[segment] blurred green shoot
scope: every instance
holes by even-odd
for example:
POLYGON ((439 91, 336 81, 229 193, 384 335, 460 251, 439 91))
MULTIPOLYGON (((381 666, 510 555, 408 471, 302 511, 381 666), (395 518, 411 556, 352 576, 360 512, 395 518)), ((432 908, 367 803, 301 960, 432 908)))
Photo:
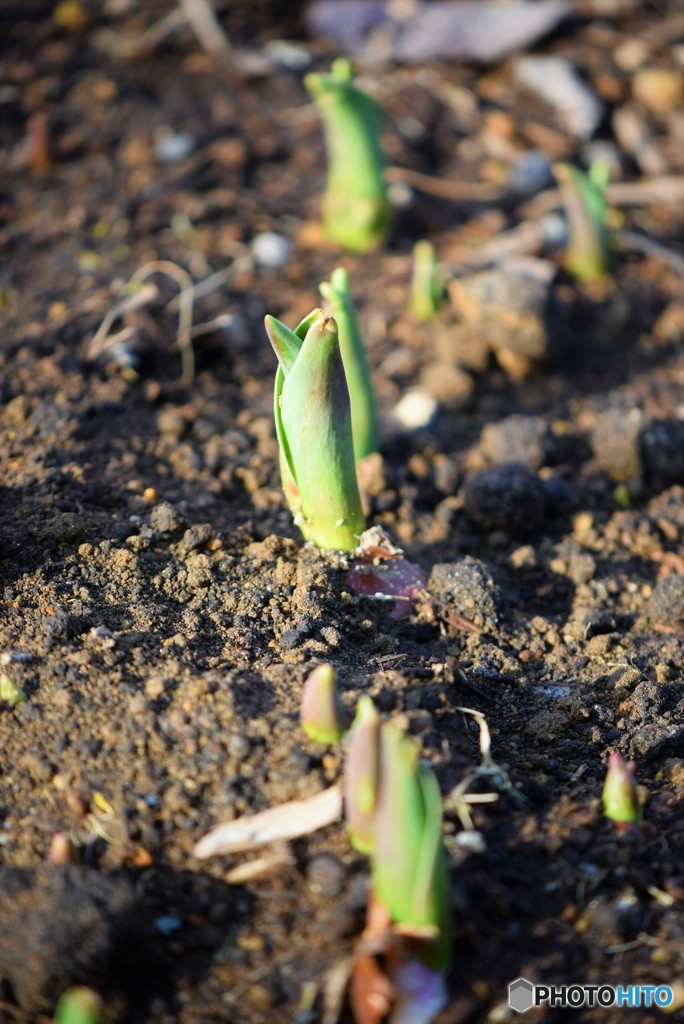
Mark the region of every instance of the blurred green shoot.
POLYGON ((325 128, 328 159, 328 178, 323 203, 323 223, 326 236, 335 243, 353 252, 365 252, 373 250, 385 241, 391 227, 392 209, 388 199, 384 179, 385 158, 381 147, 382 113, 376 101, 353 84, 352 68, 348 60, 341 58, 334 61, 329 74, 309 73, 303 81, 317 105, 325 128))
POLYGON ((349 291, 349 279, 347 269, 338 266, 332 273, 329 281, 321 283, 320 292, 338 325, 339 341, 350 396, 354 453, 357 462, 368 455, 378 451, 378 423, 375 396, 367 353, 361 333, 356 310, 349 291))
POLYGON ((77 986, 69 989, 61 996, 56 1007, 54 1020, 56 1024, 99 1024, 103 1019, 103 1005, 100 996, 91 989, 83 986, 77 986))
POLYGON ((380 746, 380 777, 376 814, 376 846, 371 855, 373 891, 379 902, 389 913, 397 931, 421 942, 415 957, 436 971, 451 962, 450 887, 447 858, 442 839, 442 801, 439 786, 433 772, 419 761, 419 744, 392 723, 385 723, 381 729, 380 746))
POLYGON ((434 248, 428 240, 420 240, 415 245, 413 251, 414 262, 410 293, 409 312, 420 321, 427 323, 434 319, 437 315, 445 294, 444 284, 439 271, 434 248))
POLYGON ((614 260, 614 250, 611 233, 607 223, 608 210, 605 195, 610 173, 609 165, 604 161, 594 161, 586 174, 572 164, 555 165, 554 172, 559 183, 568 225, 569 239, 564 259, 564 266, 567 271, 581 281, 590 282, 605 279, 612 271, 614 260))
POLYGON ((375 849, 375 815, 378 795, 380 718, 372 699, 366 695, 362 695, 357 702, 356 715, 348 736, 344 772, 344 792, 345 816, 350 844, 360 852, 368 855, 375 849))
POLYGON ((636 782, 633 774, 634 766, 633 762, 627 762, 619 752, 612 752, 608 759, 607 772, 602 794, 602 801, 605 816, 613 821, 618 829, 640 836, 640 826, 643 819, 642 806, 636 782))
POLYGON ((346 728, 346 716, 340 700, 336 680, 336 673, 333 666, 327 663, 317 666, 308 676, 304 686, 300 709, 300 718, 302 727, 307 736, 316 743, 333 744, 340 740, 346 728))
POLYGON ((294 332, 272 316, 265 316, 267 334, 279 361, 275 382, 274 413, 280 452, 281 477, 285 494, 296 523, 306 538, 322 549, 354 550, 365 527, 356 474, 349 394, 335 320, 317 308, 301 322, 294 332))
POLYGON ((27 696, 24 690, 17 684, 5 673, 0 673, 0 701, 3 701, 13 706, 17 706, 22 703, 26 702, 27 696))
POLYGON ((620 483, 614 488, 613 495, 613 499, 620 509, 627 509, 631 507, 633 502, 630 490, 626 483, 620 483))

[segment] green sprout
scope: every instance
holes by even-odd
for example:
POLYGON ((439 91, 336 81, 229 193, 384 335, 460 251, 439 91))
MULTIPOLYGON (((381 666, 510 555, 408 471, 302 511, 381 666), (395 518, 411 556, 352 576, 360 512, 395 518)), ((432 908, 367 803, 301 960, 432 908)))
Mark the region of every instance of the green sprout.
POLYGON ((434 248, 428 240, 421 240, 416 243, 413 250, 413 256, 414 262, 410 293, 409 310, 419 321, 427 323, 434 319, 437 315, 444 296, 444 284, 440 276, 434 248))
POLYGON ((323 202, 323 220, 325 233, 330 240, 353 252, 366 252, 374 249, 385 241, 391 227, 392 209, 388 199, 384 178, 385 159, 381 147, 382 113, 376 101, 353 84, 351 64, 341 57, 333 63, 329 74, 308 73, 303 82, 316 102, 325 127, 328 157, 328 180, 323 202))
POLYGON ((27 701, 27 696, 23 688, 16 684, 6 673, 0 673, 0 700, 10 704, 14 707, 27 701))
POLYGON ((570 164, 560 164, 553 169, 559 182, 569 230, 569 240, 564 259, 564 268, 581 281, 589 282, 602 280, 611 273, 614 260, 614 251, 611 233, 607 223, 607 205, 605 195, 611 169, 605 161, 594 161, 586 174, 570 164))
POLYGON ((375 816, 378 794, 380 717, 371 698, 363 694, 358 700, 355 718, 349 733, 344 772, 344 789, 345 817, 349 839, 352 846, 361 853, 371 854, 375 847, 375 816))
POLYGON ((346 716, 340 701, 336 681, 336 673, 333 666, 327 663, 318 666, 309 674, 305 683, 300 708, 300 718, 302 727, 307 736, 316 743, 334 744, 340 740, 346 726, 346 716))
POLYGON ((419 959, 434 970, 447 966, 451 959, 450 909, 448 864, 442 838, 442 803, 440 789, 433 772, 420 762, 418 744, 391 722, 382 727, 380 741, 380 779, 376 812, 376 846, 371 855, 373 891, 379 902, 390 915, 396 927, 408 936, 424 940, 419 959))
POLYGON ((378 421, 375 397, 367 353, 361 333, 357 315, 349 290, 349 279, 347 269, 338 266, 332 273, 329 281, 321 283, 320 291, 338 325, 339 341, 350 397, 355 460, 359 461, 368 455, 378 451, 378 421))
POLYGON ((266 330, 279 362, 275 380, 274 413, 280 452, 280 466, 284 492, 293 515, 305 538, 324 549, 353 551, 365 526, 355 467, 349 392, 334 318, 317 308, 301 322, 294 332, 272 316, 265 317, 266 330))
POLYGON ((99 995, 91 989, 84 986, 75 986, 63 993, 58 1002, 55 1013, 54 1024, 101 1024, 103 1005, 99 995))
POLYGON ((642 805, 633 772, 634 766, 633 762, 627 762, 619 752, 612 752, 608 759, 607 772, 602 794, 602 801, 605 816, 614 822, 618 830, 640 835, 640 826, 643 818, 642 805))

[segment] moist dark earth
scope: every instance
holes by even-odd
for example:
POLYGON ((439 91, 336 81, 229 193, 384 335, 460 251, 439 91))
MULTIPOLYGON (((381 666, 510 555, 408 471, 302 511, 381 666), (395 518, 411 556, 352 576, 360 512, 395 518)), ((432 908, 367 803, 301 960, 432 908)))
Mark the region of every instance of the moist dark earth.
MULTIPOLYGON (((516 351, 517 323, 445 304, 435 322, 421 326, 406 312, 412 245, 427 236, 446 270, 527 218, 526 204, 433 196, 404 188, 392 238, 377 252, 358 258, 326 246, 317 220, 326 162, 320 123, 301 82, 303 73, 263 57, 273 39, 294 39, 315 68, 326 68, 335 49, 307 33, 299 5, 264 3, 215 5, 236 55, 212 60, 188 28, 125 50, 169 14, 172 3, 82 4, 65 26, 52 19, 52 4, 2 4, 0 246, 0 557, 2 670, 26 691, 25 703, 0 705, 0 1021, 45 1022, 68 984, 87 983, 104 995, 107 1020, 160 1024, 319 1022, 324 978, 353 948, 362 931, 369 865, 349 847, 342 823, 274 848, 199 863, 192 846, 217 823, 318 792, 340 778, 341 751, 308 743, 297 722, 302 683, 314 665, 332 661, 348 708, 365 692, 420 739, 443 792, 456 936, 444 1023, 509 1021, 508 983, 519 976, 543 983, 670 984, 672 1020, 683 1018, 684 786, 684 312, 682 277, 660 253, 622 252, 607 284, 582 286, 564 274, 558 252, 533 355, 516 351), (387 604, 351 593, 343 558, 304 545, 281 496, 272 413, 273 357, 261 324, 267 311, 293 325, 318 303, 318 286, 338 263, 348 267, 371 359, 382 418, 382 455, 367 494, 369 524, 381 525, 428 577, 428 589, 405 618, 391 618, 387 604), (195 377, 183 380, 173 279, 153 274, 146 303, 113 319, 114 342, 96 353, 91 341, 133 274, 153 261, 171 261, 208 287, 194 298, 194 324, 217 322, 194 337, 195 377), (606 758, 613 749, 634 760, 645 800, 642 840, 619 836, 599 808, 606 758), (480 779, 470 790, 499 799, 470 805, 473 836, 453 790, 480 761, 477 723, 462 706, 484 714, 507 786, 480 779), (255 260, 254 239, 266 231, 288 240, 290 255, 276 268, 255 260), (435 413, 412 427, 393 411, 411 388, 420 388, 435 413), (74 864, 53 864, 48 856, 56 833, 71 836, 74 864), (266 867, 241 884, 232 870, 265 855, 266 867)), ((510 60, 485 68, 465 63, 364 66, 361 81, 384 105, 389 162, 447 181, 499 181, 511 148, 585 163, 587 148, 559 127, 552 108, 519 85, 510 60)), ((597 137, 621 159, 621 181, 637 181, 642 169, 614 140, 612 113, 628 104, 646 126, 667 175, 684 174, 682 109, 650 109, 632 95, 634 73, 619 46, 649 39, 646 63, 682 73, 674 2, 609 5, 607 15, 578 13, 534 50, 570 58, 606 106, 597 137)), ((682 256, 682 207, 656 203, 619 209, 616 221, 682 256)), ((645 1009, 535 1010, 529 1019, 648 1023, 663 1015, 645 1009)))

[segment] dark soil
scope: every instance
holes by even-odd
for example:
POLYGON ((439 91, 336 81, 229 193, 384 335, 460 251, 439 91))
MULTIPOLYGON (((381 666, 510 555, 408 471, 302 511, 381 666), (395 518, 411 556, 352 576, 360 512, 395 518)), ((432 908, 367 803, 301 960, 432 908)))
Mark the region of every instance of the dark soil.
MULTIPOLYGON (((671 984, 683 1008, 684 558, 684 308, 681 277, 656 255, 624 254, 610 283, 597 290, 554 279, 555 341, 525 365, 496 357, 498 340, 446 307, 433 325, 418 326, 405 311, 413 241, 430 236, 446 266, 523 219, 522 209, 412 195, 387 249, 359 258, 322 246, 317 221, 325 164, 320 125, 301 84, 302 72, 272 66, 256 77, 234 61, 214 65, 186 30, 126 61, 103 30, 131 40, 168 13, 171 3, 83 5, 90 21, 71 33, 50 21, 51 4, 4 4, 0 134, 1 186, 0 495, 1 668, 28 694, 25 704, 0 707, 0 1020, 44 1021, 67 984, 90 983, 106 996, 109 1020, 144 1024, 318 1021, 319 985, 362 932, 368 868, 337 825, 277 851, 277 870, 246 885, 230 884, 229 871, 253 854, 198 863, 192 845, 215 824, 320 790, 340 777, 340 752, 309 744, 298 727, 298 705, 305 674, 322 660, 334 662, 348 707, 364 692, 418 736, 443 788, 457 936, 446 1023, 508 1021, 507 984, 520 975, 536 981, 671 984), (281 495, 271 405, 275 361, 260 323, 266 311, 294 324, 318 302, 317 286, 340 260, 348 267, 366 333, 383 417, 383 467, 371 490, 369 523, 382 525, 430 578, 428 595, 408 618, 392 619, 385 604, 349 594, 341 559, 304 547, 281 495), (173 260, 199 281, 239 260, 235 274, 195 302, 195 323, 232 313, 230 327, 197 337, 195 381, 182 384, 173 283, 156 276, 157 298, 113 324, 132 331, 102 359, 90 360, 90 341, 133 273, 151 260, 173 260), (496 801, 470 807, 481 845, 470 843, 449 794, 479 758, 477 726, 461 705, 484 712, 492 734, 492 753, 513 783, 496 801), (647 797, 642 842, 619 837, 600 815, 600 791, 610 750, 632 757, 647 797), (403 429, 391 412, 407 388, 418 385, 439 399, 438 414, 421 429, 403 429), (289 238, 293 255, 280 269, 253 267, 249 245, 265 230, 289 238), (72 835, 79 865, 45 864, 57 832, 72 835), (46 118, 51 160, 42 170, 25 132, 46 118), (191 135, 189 152, 165 163, 164 139, 191 135)), ((387 114, 387 149, 392 163, 444 178, 476 181, 492 172, 492 133, 503 117, 513 144, 579 160, 583 148, 555 125, 552 111, 519 87, 507 62, 493 69, 440 65, 366 72, 387 114)), ((678 11, 672 3, 630 5, 606 21, 575 19, 538 49, 572 58, 611 109, 630 98, 630 77, 612 58, 619 43, 638 38, 678 11)), ((232 3, 220 13, 231 41, 253 54, 272 38, 296 37, 323 68, 331 51, 307 36, 292 4, 232 3)), ((657 207, 626 210, 626 223, 676 250, 683 211, 657 207)), ((644 112, 672 175, 684 172, 681 110, 668 117, 644 112)), ((572 1021, 623 1021, 622 1011, 577 1010, 572 1021)), ((672 44, 653 47, 652 62, 673 67, 672 44)), ((644 1008, 628 1012, 633 1024, 659 1019, 644 1008)), ((571 1014, 556 1009, 534 1017, 560 1023, 571 1014)), ((638 178, 638 168, 625 156, 623 177, 638 178)))

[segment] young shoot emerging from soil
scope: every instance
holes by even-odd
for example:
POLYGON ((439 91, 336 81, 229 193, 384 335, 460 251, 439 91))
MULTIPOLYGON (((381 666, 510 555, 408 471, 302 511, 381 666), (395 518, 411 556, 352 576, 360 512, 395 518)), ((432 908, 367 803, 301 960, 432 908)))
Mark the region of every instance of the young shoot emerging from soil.
POLYGON ((338 325, 339 342, 350 395, 354 452, 356 462, 378 451, 378 422, 375 396, 367 353, 361 333, 355 307, 349 291, 349 280, 347 270, 338 266, 332 273, 329 281, 321 283, 320 292, 338 325))
POLYGON ((99 995, 94 991, 84 986, 77 986, 67 990, 61 997, 57 1005, 55 1013, 55 1024, 100 1024, 103 1019, 103 1003, 99 995))
POLYGON ((403 933, 422 941, 419 959, 435 969, 446 966, 450 959, 449 883, 447 862, 442 840, 442 801, 438 783, 431 769, 421 762, 418 741, 406 735, 394 722, 381 723, 373 702, 366 694, 359 699, 356 717, 349 734, 345 762, 345 817, 352 846, 371 857, 373 896, 403 933))
POLYGON ((363 940, 374 943, 375 954, 383 953, 382 970, 377 960, 360 951, 352 968, 349 993, 355 1019, 367 1019, 359 1012, 373 991, 385 992, 390 1023, 428 1024, 447 1001, 444 973, 452 958, 450 883, 446 853, 442 838, 442 798, 434 773, 420 761, 419 743, 391 721, 381 724, 371 698, 365 695, 359 700, 356 719, 349 735, 345 759, 345 815, 352 845, 370 856, 372 883, 363 940))
POLYGON ((315 667, 306 679, 302 696, 300 715, 301 725, 308 738, 318 743, 333 744, 340 740, 347 725, 345 712, 340 700, 336 680, 336 672, 331 664, 326 663, 315 667))
POLYGON ((420 240, 414 245, 413 256, 414 261, 410 292, 409 311, 420 321, 426 323, 431 321, 437 316, 444 297, 444 285, 439 271, 434 248, 428 240, 420 240))
POLYGON ((606 162, 598 161, 592 164, 587 174, 569 164, 560 164, 553 169, 559 182, 568 225, 569 238, 564 260, 564 268, 580 281, 590 282, 602 280, 609 276, 613 268, 614 254, 611 233, 607 224, 607 206, 605 196, 610 170, 606 162))
POLYGON ((332 241, 353 252, 366 252, 376 248, 386 240, 392 222, 392 208, 387 196, 384 175, 385 160, 380 141, 382 114, 376 101, 353 84, 351 65, 345 58, 335 60, 329 74, 308 74, 303 82, 317 104, 325 127, 328 157, 328 180, 323 202, 323 223, 326 236, 332 241))
POLYGON ((272 316, 265 317, 266 330, 279 362, 275 382, 274 413, 280 452, 281 477, 285 494, 296 523, 306 539, 323 549, 352 551, 356 546, 365 527, 355 467, 350 400, 335 320, 317 308, 299 324, 294 332, 272 316))
POLYGON ((602 794, 603 811, 606 817, 613 821, 618 831, 627 833, 637 838, 641 837, 641 826, 643 815, 642 805, 634 774, 634 762, 627 762, 619 752, 612 752, 608 758, 607 771, 602 794))

